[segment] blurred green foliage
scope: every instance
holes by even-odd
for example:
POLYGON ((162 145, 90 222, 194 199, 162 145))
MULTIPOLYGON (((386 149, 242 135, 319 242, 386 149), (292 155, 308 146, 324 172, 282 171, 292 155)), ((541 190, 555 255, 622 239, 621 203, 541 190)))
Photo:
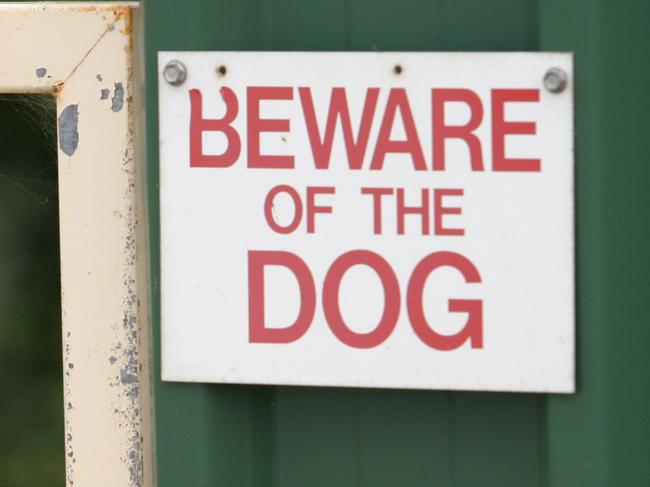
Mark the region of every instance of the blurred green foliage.
POLYGON ((54 99, 47 95, 1 95, 0 100, 0 487, 55 487, 64 485, 64 451, 60 296, 56 148, 56 116, 54 99))

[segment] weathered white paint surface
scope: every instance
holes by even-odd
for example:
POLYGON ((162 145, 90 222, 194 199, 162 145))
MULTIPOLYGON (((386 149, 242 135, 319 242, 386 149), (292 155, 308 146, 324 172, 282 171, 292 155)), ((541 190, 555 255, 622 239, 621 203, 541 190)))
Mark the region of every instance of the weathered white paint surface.
POLYGON ((0 4, 0 92, 50 92, 56 96, 59 121, 59 173, 66 454, 67 483, 71 486, 135 486, 152 485, 149 390, 147 351, 146 249, 140 247, 144 234, 138 197, 136 172, 141 159, 134 156, 134 112, 133 25, 138 3, 104 4, 22 4, 0 4))

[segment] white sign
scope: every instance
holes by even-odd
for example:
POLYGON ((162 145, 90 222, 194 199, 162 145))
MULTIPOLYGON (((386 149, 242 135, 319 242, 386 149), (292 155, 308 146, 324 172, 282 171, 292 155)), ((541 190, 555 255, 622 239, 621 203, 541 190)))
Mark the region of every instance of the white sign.
POLYGON ((573 137, 572 56, 558 53, 367 53, 167 52, 159 53, 162 324, 162 375, 164 380, 239 383, 511 391, 570 392, 574 390, 573 137), (554 66, 568 74, 568 87, 559 93, 544 88, 544 74, 554 66), (187 78, 180 86, 164 81, 163 70, 174 59, 186 66, 187 78))

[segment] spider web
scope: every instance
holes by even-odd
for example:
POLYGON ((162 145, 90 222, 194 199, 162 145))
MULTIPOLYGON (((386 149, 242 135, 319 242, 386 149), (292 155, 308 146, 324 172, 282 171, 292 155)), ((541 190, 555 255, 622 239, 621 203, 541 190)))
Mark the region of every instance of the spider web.
MULTIPOLYGON (((5 112, 14 111, 17 115, 20 122, 27 126, 32 133, 32 143, 40 147, 41 153, 47 154, 40 165, 35 169, 29 165, 22 164, 20 160, 0 160, 0 191, 18 191, 41 207, 43 211, 54 216, 56 212, 56 203, 58 192, 58 186, 56 174, 57 167, 56 144, 56 111, 55 98, 49 95, 24 94, 13 94, 11 95, 0 95, 0 111, 5 112)), ((0 135, 0 158, 21 158, 14 149, 16 141, 9 139, 8 128, 0 127, 0 131, 4 131, 5 135, 0 135)), ((25 147, 28 152, 30 147, 25 147)))

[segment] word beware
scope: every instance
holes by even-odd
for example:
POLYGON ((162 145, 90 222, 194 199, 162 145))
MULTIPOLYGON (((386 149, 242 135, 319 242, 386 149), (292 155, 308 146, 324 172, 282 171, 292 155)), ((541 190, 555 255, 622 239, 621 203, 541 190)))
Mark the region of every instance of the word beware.
MULTIPOLYGON (((330 159, 337 123, 340 127, 346 151, 348 168, 352 170, 368 169, 372 171, 382 171, 386 155, 390 153, 409 154, 413 170, 418 171, 445 171, 447 164, 445 153, 445 139, 460 139, 468 145, 471 172, 485 171, 484 152, 480 139, 475 133, 484 120, 484 103, 475 91, 462 88, 431 88, 432 147, 431 164, 427 163, 406 90, 402 88, 389 88, 383 113, 377 114, 380 88, 367 88, 358 128, 355 134, 352 125, 346 89, 341 87, 332 88, 324 130, 319 128, 311 88, 275 87, 266 86, 246 88, 246 127, 247 167, 253 169, 294 169, 295 155, 262 154, 260 140, 263 133, 279 132, 286 133, 291 131, 290 120, 262 118, 260 108, 263 101, 278 101, 293 102, 297 91, 311 148, 314 166, 318 170, 330 169, 330 159), (463 125, 448 125, 445 119, 445 105, 453 102, 466 104, 470 112, 469 120, 463 125), (404 140, 395 140, 390 136, 399 114, 405 134, 404 140), (381 119, 374 147, 368 150, 371 129, 375 119, 381 119), (364 167, 367 153, 371 154, 369 163, 364 167)), ((239 114, 239 101, 236 93, 230 87, 221 87, 220 92, 226 108, 222 119, 208 119, 203 117, 203 106, 201 90, 190 89, 190 167, 229 168, 240 160, 242 137, 233 125, 239 114), (227 138, 227 149, 221 154, 205 154, 203 150, 203 133, 207 131, 220 132, 227 138)), ((490 97, 491 109, 491 169, 495 172, 540 172, 541 164, 538 158, 506 158, 505 140, 507 135, 536 135, 536 123, 528 121, 506 121, 505 116, 505 103, 539 102, 539 89, 492 89, 490 97)))

